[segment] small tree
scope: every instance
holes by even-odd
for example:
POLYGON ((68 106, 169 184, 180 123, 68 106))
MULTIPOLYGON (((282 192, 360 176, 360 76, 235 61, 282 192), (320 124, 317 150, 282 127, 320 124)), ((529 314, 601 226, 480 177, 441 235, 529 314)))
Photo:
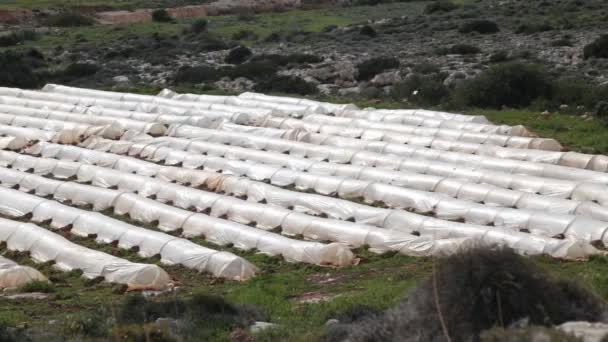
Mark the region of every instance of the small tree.
POLYGON ((495 22, 488 20, 474 20, 464 24, 459 27, 459 32, 464 33, 476 32, 482 34, 488 34, 495 33, 500 31, 498 26, 495 22))
POLYGON ((206 31, 208 26, 208 21, 205 19, 198 19, 192 23, 190 27, 192 32, 195 33, 201 33, 206 31))
POLYGON ((158 9, 152 12, 152 17, 153 21, 158 22, 171 22, 175 21, 173 19, 165 9, 158 9))
POLYGON ((594 57, 597 58, 608 58, 608 35, 603 35, 584 47, 584 58, 586 59, 594 57))
POLYGON ((516 107, 524 107, 530 105, 535 99, 543 97, 549 97, 551 90, 549 78, 546 72, 538 66, 516 62, 509 62, 498 64, 484 71, 472 80, 466 82, 458 89, 457 96, 468 105, 482 107, 499 108, 503 106, 516 107))

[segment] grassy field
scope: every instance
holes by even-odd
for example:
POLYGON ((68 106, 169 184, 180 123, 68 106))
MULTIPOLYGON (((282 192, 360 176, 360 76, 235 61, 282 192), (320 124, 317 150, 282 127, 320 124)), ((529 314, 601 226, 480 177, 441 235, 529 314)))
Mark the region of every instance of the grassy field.
POLYGON ((117 10, 124 9, 124 10, 142 8, 173 7, 173 6, 199 4, 210 2, 206 0, 109 0, 105 1, 99 0, 3 0, 0 4, 0 9, 16 9, 21 8, 34 9, 57 8, 71 8, 98 7, 117 10))
MULTIPOLYGON (((340 27, 359 22, 383 18, 389 13, 396 15, 412 15, 421 13, 426 2, 388 4, 380 6, 365 6, 330 9, 306 10, 298 10, 280 13, 265 13, 252 16, 245 19, 235 16, 219 16, 207 18, 209 25, 209 32, 224 38, 230 39, 234 33, 245 30, 255 33, 258 37, 263 38, 274 32, 288 32, 292 31, 319 32, 328 26, 334 25, 340 27)), ((27 41, 17 47, 17 49, 37 48, 43 50, 48 50, 63 46, 74 46, 85 43, 101 44, 118 41, 124 38, 157 34, 170 36, 178 35, 188 28, 192 20, 185 20, 174 23, 158 23, 154 22, 138 23, 117 26, 105 25, 99 25, 84 27, 62 28, 55 28, 46 33, 41 34, 35 41, 27 41)), ((0 51, 4 50, 15 49, 15 47, 0 48, 0 51)), ((245 41, 250 46, 253 41, 245 41)))

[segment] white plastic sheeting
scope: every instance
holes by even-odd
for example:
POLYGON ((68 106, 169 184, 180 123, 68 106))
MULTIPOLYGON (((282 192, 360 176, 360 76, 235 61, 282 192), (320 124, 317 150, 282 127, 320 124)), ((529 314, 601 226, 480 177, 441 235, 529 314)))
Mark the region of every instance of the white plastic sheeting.
MULTIPOLYGON (((225 182, 226 186, 219 189, 238 195, 248 195, 252 200, 259 201, 264 199, 267 203, 318 214, 322 213, 335 218, 386 228, 431 235, 437 238, 444 237, 482 237, 487 243, 502 244, 529 254, 546 253, 553 255, 564 255, 564 250, 555 247, 556 239, 546 237, 563 233, 567 230, 551 229, 533 230, 536 236, 509 229, 502 229, 447 221, 397 210, 392 210, 368 206, 335 198, 278 189, 260 184, 255 187, 245 183, 225 182), (526 245, 525 241, 529 241, 533 245, 526 245)), ((242 175, 259 180, 266 180, 273 184, 280 186, 294 185, 298 189, 320 191, 317 187, 307 188, 306 183, 292 183, 298 179, 293 177, 294 172, 270 166, 257 165, 254 169, 251 164, 242 162, 221 160, 219 158, 207 157, 179 151, 175 155, 167 157, 171 149, 163 147, 156 147, 146 150, 122 141, 120 147, 100 141, 88 141, 88 147, 105 151, 134 155, 158 161, 163 160, 167 163, 182 163, 185 168, 198 168, 203 167, 212 171, 221 171, 242 175)), ((595 240, 600 236, 574 228, 581 235, 578 239, 595 240)), ((565 254, 571 257, 577 253, 571 251, 565 254)), ((519 224, 511 220, 510 224, 519 224)), ((561 225, 561 229, 567 228, 561 225)))
POLYGON ((226 120, 237 123, 246 123, 253 122, 248 115, 244 114, 212 111, 178 111, 179 115, 174 115, 161 113, 144 112, 106 108, 99 106, 83 106, 39 100, 35 100, 5 96, 0 96, 0 104, 7 106, 16 106, 35 109, 43 109, 49 111, 54 111, 56 115, 63 116, 67 113, 92 115, 95 116, 105 116, 133 120, 149 123, 168 124, 179 123, 205 127, 211 127, 222 121, 226 120))
POLYGON ((25 127, 31 127, 56 131, 66 129, 74 129, 91 126, 118 125, 130 130, 134 130, 153 135, 163 135, 167 129, 163 124, 155 122, 143 122, 129 119, 112 117, 108 118, 67 112, 27 108, 9 105, 0 105, 0 120, 1 124, 25 127))
POLYGON ((55 136, 56 132, 46 131, 35 128, 17 127, 4 125, 0 124, 0 135, 3 136, 20 137, 26 140, 31 141, 50 141, 55 136))
POLYGON ((407 138, 402 135, 411 135, 421 137, 431 137, 453 141, 459 141, 482 144, 495 145, 505 147, 525 148, 560 151, 562 147, 558 142, 552 139, 516 136, 492 133, 474 132, 445 128, 435 128, 412 126, 389 123, 379 123, 362 119, 356 119, 315 115, 310 115, 301 120, 297 120, 286 118, 272 118, 265 122, 265 126, 290 129, 301 128, 313 133, 319 133, 372 140, 376 140, 399 143, 407 143, 407 138))
MULTIPOLYGON (((596 203, 579 203, 590 201, 606 202, 600 191, 595 190, 590 186, 578 187, 574 185, 570 187, 569 197, 573 197, 576 201, 566 201, 544 196, 533 194, 527 194, 524 185, 522 190, 511 190, 507 187, 498 188, 506 181, 504 177, 496 178, 494 183, 483 178, 483 183, 453 178, 466 178, 459 175, 452 177, 428 175, 417 173, 421 171, 408 172, 408 167, 401 167, 402 160, 374 153, 363 152, 346 154, 335 154, 350 152, 329 150, 332 155, 327 155, 310 145, 314 148, 303 149, 298 145, 280 140, 281 146, 268 139, 268 144, 263 144, 262 139, 250 139, 246 136, 223 134, 214 130, 196 130, 205 134, 197 134, 205 140, 176 140, 168 138, 161 138, 155 141, 159 143, 168 142, 172 147, 232 158, 252 160, 268 164, 276 164, 289 168, 319 174, 327 174, 365 180, 370 180, 414 189, 444 193, 453 197, 503 206, 572 213, 579 213, 607 221, 605 209, 596 203), (209 142, 234 144, 260 150, 286 151, 295 152, 287 155, 276 152, 256 152, 249 149, 213 144, 209 142), (311 160, 294 157, 291 154, 303 154, 311 160), (341 162, 350 162, 356 165, 343 165, 332 163, 336 161, 341 162), (321 159, 329 162, 315 161, 321 159), (380 163, 386 161, 385 165, 380 163)), ((558 184, 553 188, 549 188, 548 191, 564 191, 564 184, 558 184)), ((527 181, 523 179, 519 182, 525 185, 527 181)), ((194 134, 186 133, 185 135, 194 136, 194 134)))
MULTIPOLYGON (((147 197, 152 196, 163 202, 170 202, 181 208, 194 208, 198 211, 208 211, 211 216, 227 218, 238 223, 249 224, 255 223, 258 228, 265 229, 281 228, 284 235, 301 235, 308 239, 342 242, 354 247, 369 245, 373 251, 382 252, 392 250, 408 255, 447 255, 457 250, 462 240, 442 241, 420 237, 400 232, 381 229, 371 226, 307 215, 282 208, 258 203, 259 199, 247 201, 236 198, 179 186, 160 179, 167 178, 171 181, 178 181, 192 183, 232 193, 235 187, 251 187, 252 192, 257 183, 249 181, 245 184, 238 184, 234 182, 246 181, 235 177, 224 176, 209 172, 186 170, 181 172, 169 167, 164 167, 130 158, 126 158, 115 155, 112 165, 116 168, 129 173, 83 164, 77 164, 44 158, 36 158, 9 152, 0 152, 0 165, 6 166, 10 165, 16 170, 32 170, 36 172, 51 172, 55 169, 60 169, 62 177, 75 177, 82 182, 87 182, 102 187, 134 192, 147 197), (158 176, 153 178, 132 174, 132 172, 158 176), (73 174, 66 174, 65 170, 73 170, 73 174)), ((81 155, 88 163, 106 165, 113 159, 103 153, 85 150, 75 151, 77 147, 59 145, 36 149, 43 155, 51 154, 69 156, 77 160, 81 155), (70 153, 65 150, 72 150, 77 153, 70 153)))
POLYGON ((210 273, 217 277, 235 280, 247 280, 255 274, 257 268, 245 260, 231 253, 213 250, 193 243, 187 240, 163 233, 134 226, 98 213, 67 206, 55 201, 45 199, 10 189, 0 188, 0 211, 11 216, 19 217, 31 213, 33 222, 43 222, 50 221, 50 226, 54 229, 60 229, 70 226, 71 233, 82 236, 96 235, 96 242, 103 243, 117 242, 117 246, 124 249, 138 247, 138 254, 142 257, 146 258, 160 255, 162 264, 173 265, 179 264, 203 272, 210 273))
POLYGON ((524 159, 529 158, 541 159, 543 155, 542 151, 534 150, 527 150, 522 154, 522 149, 536 148, 540 150, 555 151, 561 150, 561 145, 551 139, 532 138, 513 136, 494 135, 497 139, 485 134, 465 134, 487 140, 480 142, 470 142, 459 140, 460 136, 447 137, 443 138, 421 134, 414 134, 390 132, 379 130, 369 130, 346 126, 330 126, 306 123, 302 121, 293 119, 282 120, 272 117, 264 122, 265 128, 253 128, 249 126, 226 123, 216 126, 223 130, 239 132, 264 132, 265 136, 280 136, 294 130, 300 130, 311 133, 312 139, 316 141, 328 141, 328 145, 334 142, 352 148, 365 148, 369 142, 384 142, 392 144, 404 144, 440 150, 495 156, 506 156, 513 155, 524 159), (273 128, 281 125, 283 129, 273 128), (500 144, 508 145, 508 147, 499 146, 500 144))
MULTIPOLYGON (((585 216, 575 216, 571 214, 578 210, 605 218, 605 210, 592 202, 583 206, 576 202, 515 193, 481 185, 472 185, 460 192, 463 185, 456 180, 450 183, 437 181, 437 186, 441 185, 446 194, 427 192, 379 183, 375 181, 390 179, 385 176, 374 174, 383 171, 371 169, 366 173, 359 167, 344 168, 334 164, 287 157, 281 154, 266 152, 257 152, 241 148, 173 138, 161 138, 156 140, 162 146, 163 142, 168 146, 209 155, 224 156, 236 160, 250 160, 271 165, 279 165, 296 172, 289 174, 283 174, 288 184, 295 184, 296 188, 305 189, 313 189, 317 192, 326 195, 333 195, 348 199, 359 198, 369 204, 381 203, 391 208, 408 209, 423 213, 431 213, 437 217, 452 220, 461 220, 482 225, 511 226, 532 230, 561 229, 572 228, 573 233, 595 231, 595 237, 603 236, 608 226, 608 221, 595 220, 585 216), (505 207, 496 207, 496 202, 518 205, 520 209, 513 209, 505 207), (447 196, 452 192, 468 200, 455 199, 447 196), (473 202, 470 200, 487 201, 488 205, 473 202), (300 171, 309 170, 306 174, 300 171)), ((138 148, 153 147, 154 139, 142 140, 138 148)), ((401 182, 403 187, 414 181, 402 176, 401 182)), ((163 159, 157 150, 155 157, 163 159)))
MULTIPOLYGON (((171 125, 166 135, 201 140, 224 141, 233 145, 256 149, 264 149, 319 160, 327 160, 334 163, 349 163, 394 169, 398 169, 401 164, 411 159, 434 160, 449 162, 458 165, 464 165, 512 173, 571 180, 583 179, 599 183, 608 183, 608 175, 600 170, 608 168, 608 156, 599 155, 595 156, 571 152, 560 152, 540 151, 544 155, 537 160, 527 161, 504 159, 482 155, 475 155, 458 152, 436 150, 382 142, 368 142, 332 136, 313 135, 296 131, 271 130, 262 128, 251 128, 248 133, 211 130, 198 127, 179 125, 171 125), (585 165, 589 170, 574 167, 584 160, 593 161, 593 165, 585 165), (351 148, 353 142, 364 147, 351 148), (295 136, 298 141, 286 138, 295 136)), ((533 150, 521 149, 522 157, 526 157, 533 150)))
MULTIPOLYGON (((246 92, 238 96, 240 98, 268 103, 282 103, 312 106, 320 106, 332 113, 339 116, 356 116, 357 113, 362 113, 362 117, 371 114, 383 114, 397 116, 418 116, 441 119, 448 120, 452 120, 468 122, 490 123, 484 116, 465 115, 441 112, 418 109, 414 110, 379 110, 371 108, 363 110, 359 110, 355 105, 338 105, 325 102, 321 102, 303 99, 275 96, 270 96, 262 94, 249 92, 246 92)), ((173 98, 179 99, 181 95, 174 95, 173 98)))
POLYGON ((472 243, 506 245, 526 254, 546 253, 558 257, 578 258, 596 252, 589 241, 607 241, 608 217, 606 186, 608 178, 602 171, 608 170, 607 157, 547 151, 561 148, 554 140, 531 137, 522 126, 491 125, 484 117, 419 110, 379 110, 300 99, 250 94, 238 96, 182 95, 165 90, 157 96, 126 94, 49 85, 39 92, 0 87, 0 133, 10 137, 0 139, 1 148, 22 153, 0 152, 0 163, 10 168, 0 172, 4 187, 18 186, 20 190, 102 210, 113 208, 116 214, 127 214, 134 220, 170 231, 181 229, 185 236, 202 235, 212 242, 284 257, 288 260, 319 264, 350 265, 354 257, 347 247, 369 245, 373 251, 395 250, 408 255, 445 255, 472 243), (86 136, 79 134, 84 128, 63 126, 60 122, 89 125, 110 124, 130 131, 101 138, 95 133, 78 147, 61 145, 80 143, 86 136), (280 228, 283 235, 299 235, 307 239, 339 242, 327 245, 315 242, 294 240, 268 231, 280 228), (146 125, 172 125, 167 132, 145 130, 146 125), (28 131, 35 126, 57 134, 36 139, 40 131, 28 131), (91 185, 54 180, 74 179, 91 185), (143 132, 172 137, 152 138, 143 132))
POLYGON ((172 283, 168 274, 158 266, 149 264, 134 263, 114 256, 77 245, 57 234, 35 225, 0 218, 0 242, 6 242, 8 250, 23 252, 29 252, 31 258, 38 262, 45 262, 54 261, 57 268, 63 271, 70 271, 76 269, 83 271, 83 276, 89 278, 103 277, 107 282, 124 284, 136 288, 158 290, 168 288, 172 283))
POLYGON ((47 281, 47 278, 37 270, 31 267, 19 265, 13 261, 1 256, 0 257, 0 289, 11 288, 18 288, 28 283, 36 281, 47 281))
POLYGON ((69 103, 74 105, 89 106, 100 106, 108 108, 124 110, 135 110, 145 112, 152 112, 181 115, 188 113, 196 113, 196 111, 204 111, 211 110, 232 117, 236 114, 241 115, 247 115, 252 121, 257 117, 262 117, 275 113, 272 109, 233 106, 227 104, 212 102, 201 102, 179 101, 158 97, 135 95, 126 96, 120 100, 109 99, 103 95, 99 96, 100 91, 89 90, 53 85, 48 85, 43 88, 44 92, 30 91, 26 91, 16 92, 10 88, 0 88, 0 95, 4 95, 49 101, 69 103))
MULTIPOLYGON (((254 250, 270 255, 280 255, 290 262, 303 262, 321 265, 345 266, 354 263, 353 253, 342 244, 334 243, 325 245, 321 243, 295 240, 270 232, 181 209, 124 191, 112 190, 70 182, 58 181, 14 170, 4 169, 0 174, 1 185, 9 187, 19 184, 19 190, 32 191, 41 196, 51 195, 59 201, 70 201, 76 205, 92 205, 94 210, 102 210, 113 207, 117 215, 128 215, 132 219, 145 224, 156 224, 162 231, 174 231, 182 228, 185 237, 204 236, 208 241, 221 245, 233 244, 237 249, 254 250)), ((59 178, 70 177, 69 169, 80 168, 78 163, 69 166, 64 163, 50 170, 52 175, 59 178)), ((192 199, 201 204, 205 198, 192 199)))

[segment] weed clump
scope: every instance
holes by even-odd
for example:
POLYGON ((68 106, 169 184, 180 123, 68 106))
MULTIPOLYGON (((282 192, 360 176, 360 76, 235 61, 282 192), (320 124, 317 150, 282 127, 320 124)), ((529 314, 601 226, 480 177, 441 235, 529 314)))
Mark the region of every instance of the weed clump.
POLYGON ((186 300, 180 299, 157 301, 147 299, 138 294, 128 297, 117 312, 117 326, 113 335, 134 337, 134 340, 143 340, 147 331, 153 330, 160 334, 156 340, 167 338, 170 333, 164 330, 160 321, 172 322, 171 324, 175 324, 181 338, 185 340, 213 340, 217 335, 218 331, 232 330, 236 328, 245 328, 255 321, 264 319, 263 315, 255 308, 236 306, 219 297, 200 294, 196 294, 186 300))
POLYGON ((51 293, 55 292, 55 288, 54 288, 53 284, 47 281, 32 281, 34 282, 30 282, 23 285, 19 288, 19 292, 31 293, 34 292, 47 293, 51 293))
POLYGON ((21 30, 21 31, 10 33, 12 34, 4 35, 0 36, 0 47, 5 47, 14 46, 26 41, 36 40, 38 36, 36 32, 32 30, 21 30))
POLYGON ((569 321, 596 321, 601 318, 604 308, 599 300, 592 294, 569 281, 553 279, 531 261, 507 250, 474 249, 445 258, 438 263, 433 275, 419 285, 399 304, 382 315, 367 317, 346 326, 339 324, 330 327, 326 341, 445 341, 446 334, 454 341, 478 341, 482 332, 497 326, 508 326, 526 319, 533 325, 550 326, 569 321))

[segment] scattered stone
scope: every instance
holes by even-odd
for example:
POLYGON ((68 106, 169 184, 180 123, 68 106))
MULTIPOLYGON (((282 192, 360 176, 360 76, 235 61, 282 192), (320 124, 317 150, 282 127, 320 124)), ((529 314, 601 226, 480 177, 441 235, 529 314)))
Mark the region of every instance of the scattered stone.
POLYGON ((215 82, 215 86, 219 89, 229 92, 240 93, 253 90, 255 83, 247 78, 239 77, 233 80, 228 78, 224 78, 219 81, 215 82))
POLYGON ((329 326, 331 325, 338 324, 341 322, 337 319, 329 319, 325 324, 325 326, 329 326))
POLYGON ((575 322, 566 322, 556 327, 565 332, 572 334, 580 339, 584 342, 599 342, 608 336, 608 324, 606 323, 575 322))
POLYGON ((34 300, 38 300, 45 299, 49 297, 49 294, 37 292, 33 292, 31 293, 22 293, 10 295, 4 295, 0 296, 0 298, 12 300, 25 300, 29 299, 34 300))
POLYGON ((377 86, 381 87, 391 85, 393 85, 399 82, 403 79, 400 71, 390 71, 382 73, 381 73, 375 76, 371 81, 371 83, 377 86))
POLYGON ((343 96, 349 96, 358 95, 361 93, 361 89, 358 87, 352 87, 348 88, 343 88, 338 90, 338 95, 343 96))
POLYGON ((326 96, 333 95, 337 92, 339 88, 337 85, 331 84, 321 84, 317 86, 317 90, 318 89, 320 94, 326 96))
POLYGON ((256 321, 253 325, 250 326, 250 332, 255 334, 268 329, 276 326, 277 325, 273 323, 256 321))
POLYGON ((233 342, 254 342, 254 339, 252 335, 248 332, 242 329, 237 329, 233 331, 232 332, 230 336, 230 341, 233 342))
POLYGON ((324 294, 317 292, 309 292, 303 294, 295 300, 299 303, 316 304, 314 303, 326 302, 330 301, 340 296, 340 294, 324 294))
POLYGON ((544 111, 541 113, 540 114, 541 117, 546 118, 550 117, 551 115, 551 113, 550 112, 545 110, 546 111, 544 111))
POLYGON ((112 79, 114 83, 121 85, 126 84, 130 84, 131 82, 130 78, 126 76, 122 76, 122 75, 120 76, 116 76, 112 79))

